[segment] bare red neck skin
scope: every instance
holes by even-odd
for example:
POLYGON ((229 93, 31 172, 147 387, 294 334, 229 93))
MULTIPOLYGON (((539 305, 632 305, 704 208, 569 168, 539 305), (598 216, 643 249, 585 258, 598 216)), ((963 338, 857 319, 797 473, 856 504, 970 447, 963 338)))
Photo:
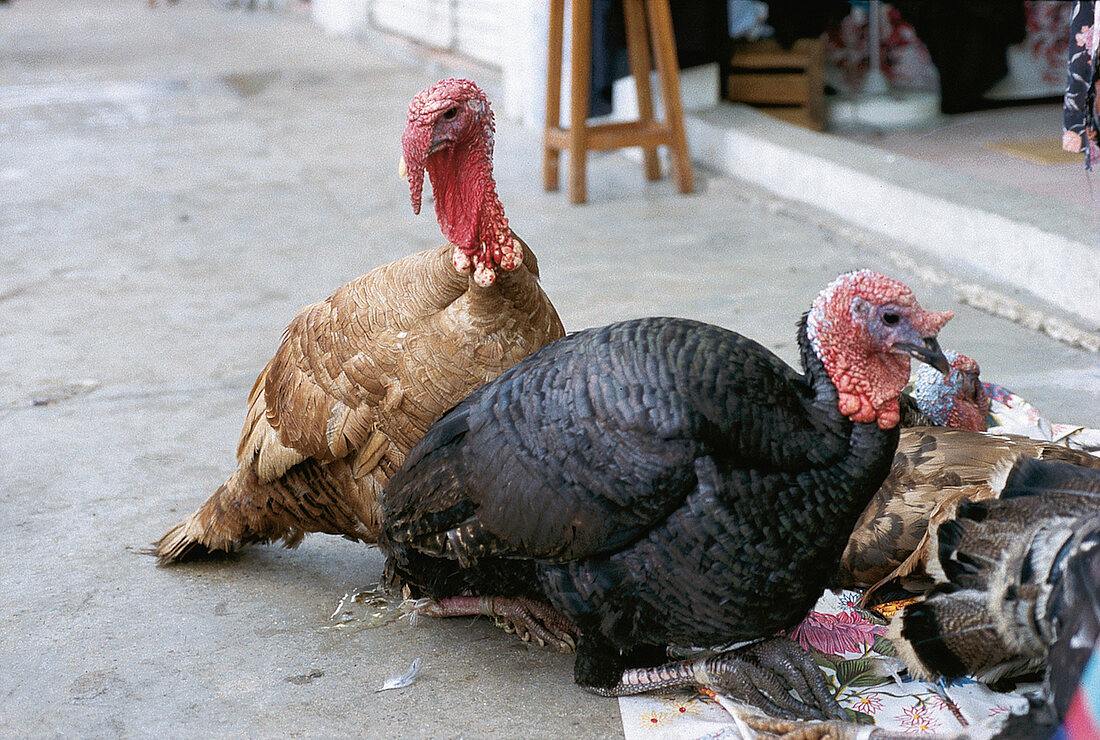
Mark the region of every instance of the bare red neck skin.
POLYGON ((876 422, 880 428, 885 430, 893 428, 900 420, 899 396, 909 378, 911 362, 908 356, 897 354, 864 353, 842 343, 832 343, 821 348, 819 355, 838 392, 838 403, 840 412, 855 422, 867 423, 876 422))
POLYGON ((428 157, 425 166, 432 183, 437 217, 444 236, 456 246, 453 263, 460 272, 474 272, 475 283, 484 287, 495 282, 497 268, 509 271, 518 267, 522 259, 522 251, 514 241, 493 179, 491 162, 483 143, 476 142, 442 150, 428 157))
POLYGON ((984 412, 974 404, 962 403, 948 412, 947 426, 952 428, 983 432, 988 429, 988 412, 984 412))

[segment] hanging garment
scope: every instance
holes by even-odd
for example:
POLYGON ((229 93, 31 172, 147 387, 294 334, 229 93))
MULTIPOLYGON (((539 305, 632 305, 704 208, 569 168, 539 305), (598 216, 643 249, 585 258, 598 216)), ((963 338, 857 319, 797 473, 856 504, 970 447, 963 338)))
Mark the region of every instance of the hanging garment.
POLYGON ((957 0, 949 3, 924 0, 893 0, 892 4, 915 30, 939 72, 942 113, 949 114, 979 110, 989 106, 982 95, 1008 73, 1007 48, 1026 39, 1026 12, 1023 2, 1006 3, 1002 0, 957 0))
POLYGON ((1085 169, 1091 169, 1092 165, 1100 156, 1098 137, 1100 133, 1100 112, 1097 107, 1097 92, 1100 85, 1100 65, 1098 61, 1098 48, 1100 44, 1100 3, 1078 0, 1074 5, 1070 23, 1067 84, 1063 107, 1064 119, 1063 149, 1073 152, 1085 152, 1085 169))

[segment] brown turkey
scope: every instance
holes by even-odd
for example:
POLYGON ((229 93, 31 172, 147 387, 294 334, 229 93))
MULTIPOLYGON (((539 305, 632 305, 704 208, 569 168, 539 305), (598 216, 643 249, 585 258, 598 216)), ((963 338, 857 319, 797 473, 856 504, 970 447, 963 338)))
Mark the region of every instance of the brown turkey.
POLYGON ((668 646, 716 646, 768 637, 801 621, 833 576, 852 525, 887 474, 898 441, 899 395, 909 376, 910 355, 948 370, 934 337, 952 314, 924 311, 906 286, 867 270, 841 275, 820 294, 798 328, 804 374, 800 374, 756 342, 716 326, 680 319, 648 318, 582 331, 544 348, 472 394, 433 425, 385 489, 380 547, 387 556, 386 579, 394 586, 405 585, 413 596, 469 604, 469 593, 548 601, 579 630, 574 679, 596 693, 618 695, 702 680, 782 714, 821 716, 841 713, 808 655, 785 637, 768 640, 739 651, 657 668, 668 646), (794 701, 777 677, 802 697, 794 701))
POLYGON ((239 468, 197 511, 167 532, 154 546, 161 564, 281 539, 288 548, 297 545, 306 533, 322 532, 373 543, 379 526, 379 498, 384 484, 434 420, 474 389, 565 333, 555 309, 539 285, 535 255, 510 230, 492 178, 493 117, 487 96, 472 82, 450 78, 425 89, 411 101, 402 141, 414 212, 419 214, 425 171, 431 180, 439 225, 450 243, 377 268, 338 289, 329 299, 304 308, 287 327, 277 352, 255 381, 237 453, 239 468))
MULTIPOLYGON (((949 520, 931 528, 929 569, 937 584, 922 600, 903 609, 891 620, 889 636, 912 674, 929 680, 969 675, 984 683, 1043 669, 1043 697, 1025 717, 1012 717, 1002 737, 1050 737, 1069 706, 1079 679, 1100 634, 1100 470, 1059 462, 1020 458, 1010 469, 1006 464, 994 481, 995 499, 962 502, 949 520)), ((1079 737, 1092 736, 1086 729, 1079 737)))
POLYGON ((1052 443, 1014 435, 1001 435, 938 427, 902 428, 896 455, 889 475, 860 516, 842 556, 838 576, 839 586, 855 589, 875 588, 895 578, 902 578, 904 588, 920 592, 932 585, 924 575, 923 564, 929 554, 924 547, 930 522, 936 525, 954 512, 952 506, 962 499, 981 500, 994 496, 989 480, 998 465, 1023 457, 1062 461, 1085 467, 1100 468, 1100 457, 1052 443))

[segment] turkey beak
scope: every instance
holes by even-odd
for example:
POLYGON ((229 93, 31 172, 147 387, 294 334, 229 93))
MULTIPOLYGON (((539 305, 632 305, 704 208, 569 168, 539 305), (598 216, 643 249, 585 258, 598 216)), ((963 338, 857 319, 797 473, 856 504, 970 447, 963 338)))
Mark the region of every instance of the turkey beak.
POLYGON ((404 155, 400 156, 398 171, 399 177, 403 180, 407 179, 407 167, 404 155))
POLYGON ((433 134, 427 154, 428 157, 444 149, 453 145, 453 137, 449 134, 441 134, 433 132, 433 134))
POLYGON ((933 367, 946 377, 950 371, 950 366, 935 337, 923 338, 922 343, 899 342, 894 345, 895 349, 905 352, 914 358, 933 367))

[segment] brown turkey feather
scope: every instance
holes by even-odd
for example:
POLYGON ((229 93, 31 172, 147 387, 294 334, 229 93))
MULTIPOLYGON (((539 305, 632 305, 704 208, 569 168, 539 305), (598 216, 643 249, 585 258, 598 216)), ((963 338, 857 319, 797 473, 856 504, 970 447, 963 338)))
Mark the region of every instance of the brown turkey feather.
POLYGON ((377 503, 385 482, 436 418, 466 395, 535 350, 565 334, 558 316, 537 282, 537 261, 528 247, 517 239, 524 249, 523 263, 511 272, 502 272, 494 284, 482 288, 452 266, 453 245, 448 244, 383 265, 337 290, 329 299, 304 308, 287 327, 277 352, 258 377, 249 398, 249 408, 237 451, 239 469, 196 512, 168 532, 155 546, 162 564, 217 550, 232 551, 247 543, 281 540, 294 547, 306 532, 324 532, 372 543, 379 525, 377 503))
MULTIPOLYGON (((939 522, 951 517, 958 500, 981 500, 992 496, 988 480, 995 467, 1021 456, 1064 461, 1087 467, 1100 468, 1100 458, 1055 444, 1012 435, 998 435, 939 427, 916 427, 902 430, 897 451, 890 474, 861 515, 843 555, 838 574, 839 584, 845 588, 868 589, 895 578, 919 572, 924 561, 923 549, 930 519, 939 522)), ((909 585, 921 591, 928 583, 915 578, 909 585)))
MULTIPOLYGON (((1100 568, 1100 470, 1056 461, 1022 457, 998 471, 992 497, 982 502, 960 502, 951 518, 930 529, 926 567, 935 584, 928 594, 894 615, 888 635, 913 675, 928 680, 970 675, 986 683, 1038 669, 1052 659, 1043 682, 1050 708, 1058 711, 1048 724, 1056 725, 1097 638, 1097 572, 1100 568)), ((1031 732, 1027 736, 1048 736, 1050 732, 1031 732)))

